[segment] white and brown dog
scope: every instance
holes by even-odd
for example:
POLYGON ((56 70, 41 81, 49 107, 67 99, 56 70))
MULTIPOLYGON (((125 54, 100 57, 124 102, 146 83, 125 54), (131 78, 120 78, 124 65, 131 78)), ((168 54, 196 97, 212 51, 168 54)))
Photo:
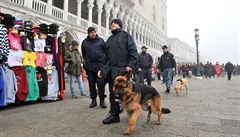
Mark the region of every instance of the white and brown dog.
POLYGON ((175 87, 176 88, 174 88, 178 96, 179 94, 179 96, 183 95, 183 90, 182 90, 184 86, 186 90, 186 95, 188 92, 188 80, 186 79, 178 79, 176 82, 175 87))

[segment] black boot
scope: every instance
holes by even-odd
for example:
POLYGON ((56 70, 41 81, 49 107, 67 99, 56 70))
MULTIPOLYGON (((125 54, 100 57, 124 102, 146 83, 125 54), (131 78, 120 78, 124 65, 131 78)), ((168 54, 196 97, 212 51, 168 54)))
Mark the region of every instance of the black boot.
POLYGON ((169 93, 170 91, 170 89, 168 89, 164 92, 169 93))
POLYGON ((103 108, 107 108, 106 104, 105 103, 104 99, 100 99, 100 107, 103 108))
POLYGON ((89 108, 93 108, 97 106, 97 102, 96 99, 92 99, 92 101, 90 105, 89 104, 89 108))
POLYGON ((111 114, 111 115, 107 117, 107 118, 103 120, 103 124, 108 124, 119 123, 120 122, 120 118, 119 115, 117 115, 111 114))

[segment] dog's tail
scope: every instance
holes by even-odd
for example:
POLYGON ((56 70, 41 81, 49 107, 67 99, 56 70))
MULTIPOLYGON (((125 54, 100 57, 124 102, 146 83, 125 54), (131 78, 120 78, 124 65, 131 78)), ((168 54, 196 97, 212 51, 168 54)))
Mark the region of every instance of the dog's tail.
POLYGON ((164 115, 165 114, 171 113, 170 109, 166 108, 162 108, 161 111, 164 115))

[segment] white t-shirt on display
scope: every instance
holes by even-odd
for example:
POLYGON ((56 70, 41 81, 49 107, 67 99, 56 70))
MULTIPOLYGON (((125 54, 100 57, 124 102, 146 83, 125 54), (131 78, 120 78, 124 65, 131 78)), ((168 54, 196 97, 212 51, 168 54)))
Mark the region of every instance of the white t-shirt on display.
POLYGON ((23 66, 22 62, 23 58, 23 51, 21 50, 14 50, 10 49, 9 51, 8 60, 7 62, 9 67, 19 66, 23 66))
POLYGON ((46 45, 46 43, 45 39, 34 39, 34 43, 35 49, 34 47, 35 52, 44 52, 44 49, 46 45))

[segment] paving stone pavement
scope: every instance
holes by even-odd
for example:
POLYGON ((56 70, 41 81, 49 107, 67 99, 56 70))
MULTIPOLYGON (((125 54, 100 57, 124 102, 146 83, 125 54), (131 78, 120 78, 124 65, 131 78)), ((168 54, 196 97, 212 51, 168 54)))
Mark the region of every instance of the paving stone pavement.
MULTIPOLYGON (((189 82, 189 93, 180 97, 173 92, 169 94, 164 93, 164 85, 159 81, 154 81, 153 86, 157 88, 161 95, 163 100, 164 107, 171 109, 171 114, 167 114, 163 116, 163 123, 161 126, 155 125, 156 118, 153 114, 150 124, 146 124, 146 120, 147 112, 142 112, 137 122, 135 134, 130 136, 137 137, 181 137, 185 136, 192 137, 240 137, 240 77, 233 77, 232 81, 227 81, 226 78, 217 78, 198 80, 191 79, 189 82)), ((120 114, 121 122, 117 124, 107 125, 102 125, 102 119, 106 116, 108 109, 103 109, 98 106, 98 107, 91 109, 87 107, 90 103, 90 99, 86 97, 82 97, 75 99, 70 98, 69 86, 67 88, 65 100, 61 101, 42 103, 36 103, 28 105, 23 105, 0 110, 0 137, 122 137, 123 133, 127 126, 127 115, 124 113, 120 114)), ((86 80, 84 84, 87 91, 88 91, 87 83, 86 80)), ((108 108, 110 103, 106 100, 108 104, 108 108)))

